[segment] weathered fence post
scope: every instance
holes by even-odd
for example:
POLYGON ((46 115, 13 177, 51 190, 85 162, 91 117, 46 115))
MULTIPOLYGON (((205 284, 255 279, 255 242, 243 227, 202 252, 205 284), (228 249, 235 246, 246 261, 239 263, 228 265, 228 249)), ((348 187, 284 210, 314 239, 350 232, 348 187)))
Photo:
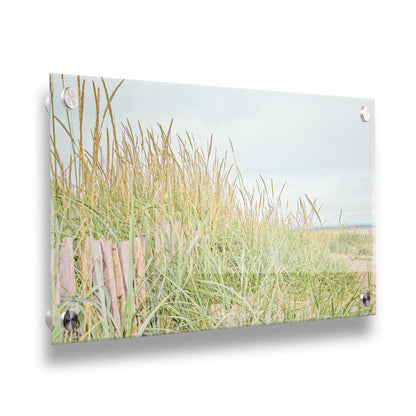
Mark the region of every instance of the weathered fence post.
POLYGON ((124 313, 125 305, 125 298, 126 296, 124 286, 122 271, 120 263, 119 254, 117 248, 117 246, 114 242, 112 245, 112 257, 113 257, 116 285, 117 298, 118 298, 120 310, 120 316, 122 317, 124 313))
MULTIPOLYGON (((145 258, 145 237, 139 238, 134 238, 135 257, 134 255, 136 268, 135 268, 137 277, 138 278, 134 279, 135 285, 135 292, 137 293, 136 300, 136 309, 142 304, 141 311, 144 316, 146 315, 146 310, 144 304, 144 300, 146 296, 146 292, 144 284, 145 258)), ((141 324, 140 320, 138 324, 141 324)))
POLYGON ((101 240, 100 242, 102 251, 103 261, 103 269, 104 283, 107 288, 109 292, 110 298, 110 310, 114 318, 116 324, 120 329, 121 323, 120 316, 117 299, 117 294, 115 281, 114 268, 112 253, 112 245, 110 240, 101 240))
POLYGON ((126 295, 128 294, 129 288, 128 280, 129 274, 129 242, 127 241, 121 241, 119 247, 119 255, 121 270, 123 278, 123 282, 126 295))
MULTIPOLYGON (((86 240, 84 254, 84 263, 87 270, 87 277, 92 287, 96 287, 103 284, 103 263, 101 247, 99 241, 92 241, 90 237, 87 237, 86 240)), ((96 290, 94 294, 94 298, 98 303, 99 297, 96 290)))
MULTIPOLYGON (((75 295, 75 280, 74 265, 73 242, 73 238, 64 238, 62 243, 59 244, 57 261, 55 275, 55 289, 54 300, 55 304, 59 304, 62 297, 71 296, 75 295)), ((55 253, 52 253, 53 260, 53 264, 55 264, 55 253)))

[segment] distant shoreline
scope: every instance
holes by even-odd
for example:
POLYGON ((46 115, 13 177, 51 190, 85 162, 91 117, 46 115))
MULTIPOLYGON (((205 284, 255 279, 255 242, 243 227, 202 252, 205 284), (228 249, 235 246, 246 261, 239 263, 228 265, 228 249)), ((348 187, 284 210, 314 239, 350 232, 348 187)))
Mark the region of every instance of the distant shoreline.
POLYGON ((324 226, 314 227, 310 229, 311 231, 330 230, 340 230, 345 229, 352 230, 357 229, 361 231, 366 231, 366 230, 370 231, 375 228, 375 225, 371 224, 351 224, 353 225, 348 225, 324 226))

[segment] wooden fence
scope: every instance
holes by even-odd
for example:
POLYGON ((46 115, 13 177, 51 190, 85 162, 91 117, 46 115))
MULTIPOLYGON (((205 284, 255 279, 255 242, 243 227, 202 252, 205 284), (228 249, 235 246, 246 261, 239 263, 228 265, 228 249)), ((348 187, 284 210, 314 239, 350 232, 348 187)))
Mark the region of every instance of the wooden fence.
MULTIPOLYGON (((116 324, 120 328, 125 305, 129 288, 129 266, 130 262, 129 247, 129 241, 121 241, 118 245, 106 239, 96 241, 88 237, 84 240, 82 245, 76 249, 74 254, 74 238, 67 237, 60 243, 58 248, 51 253, 51 269, 54 275, 55 289, 53 299, 53 305, 61 304, 61 297, 76 296, 76 287, 74 261, 75 253, 79 259, 79 265, 83 279, 83 285, 94 288, 102 284, 107 288, 110 300, 110 311, 116 324)), ((146 295, 146 290, 144 282, 145 262, 146 238, 142 236, 134 239, 134 270, 133 287, 134 299, 136 310, 141 307, 141 315, 146 317, 146 309, 144 302, 146 295)), ((149 247, 152 257, 159 257, 162 253, 162 248, 168 239, 170 249, 178 249, 183 243, 184 238, 179 222, 175 223, 173 227, 165 221, 151 237, 152 241, 149 247)), ((138 327, 142 324, 137 316, 132 326, 138 327)), ((97 290, 94 295, 95 299, 99 301, 97 290)))

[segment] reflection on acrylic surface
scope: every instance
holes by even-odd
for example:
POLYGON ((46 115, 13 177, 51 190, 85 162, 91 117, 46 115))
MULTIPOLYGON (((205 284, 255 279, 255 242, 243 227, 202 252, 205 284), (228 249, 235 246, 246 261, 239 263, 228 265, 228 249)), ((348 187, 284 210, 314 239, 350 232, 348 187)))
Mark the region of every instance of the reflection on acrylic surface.
POLYGON ((360 120, 360 108, 365 104, 374 115, 374 102, 370 100, 95 78, 51 74, 50 78, 51 260, 53 343, 95 340, 306 320, 375 314, 375 268, 373 208, 373 189, 374 116, 367 124, 360 120), (67 307, 75 310, 80 318, 77 330, 66 333, 57 323, 60 315, 67 307), (78 107, 68 111, 61 102, 61 91, 71 86, 78 95, 78 107), (360 306, 360 294, 367 289, 373 298, 369 307, 360 306))

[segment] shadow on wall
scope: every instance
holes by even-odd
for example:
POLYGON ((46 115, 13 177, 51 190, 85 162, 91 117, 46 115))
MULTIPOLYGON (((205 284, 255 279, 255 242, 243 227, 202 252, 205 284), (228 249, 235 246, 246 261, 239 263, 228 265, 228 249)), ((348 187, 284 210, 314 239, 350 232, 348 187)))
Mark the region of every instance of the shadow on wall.
MULTIPOLYGON (((163 359, 196 353, 205 353, 209 351, 225 351, 229 349, 236 350, 253 346, 273 346, 277 349, 291 344, 295 347, 301 345, 319 343, 343 339, 363 338, 371 336, 374 317, 359 317, 318 321, 271 325, 259 327, 236 328, 210 331, 136 338, 81 343, 77 344, 45 345, 45 360, 48 365, 67 364, 111 360, 117 359, 121 361, 142 358, 146 360, 159 357, 163 359)), ((48 330, 45 325, 45 344, 49 343, 48 330)))

